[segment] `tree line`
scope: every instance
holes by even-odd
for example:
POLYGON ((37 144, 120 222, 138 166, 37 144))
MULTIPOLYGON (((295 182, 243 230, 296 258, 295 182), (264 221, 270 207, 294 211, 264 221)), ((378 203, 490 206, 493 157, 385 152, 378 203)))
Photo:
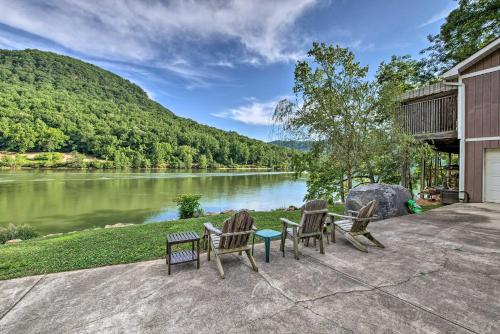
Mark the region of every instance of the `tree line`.
POLYGON ((288 168, 296 151, 280 147, 197 123, 189 119, 179 117, 149 98, 141 88, 129 81, 93 65, 72 58, 38 50, 28 50, 18 51, 0 50, 0 150, 19 152, 77 152, 91 155, 109 162, 102 166, 121 168, 134 167, 204 168, 225 166, 232 167, 244 165, 263 166, 275 168, 288 168))

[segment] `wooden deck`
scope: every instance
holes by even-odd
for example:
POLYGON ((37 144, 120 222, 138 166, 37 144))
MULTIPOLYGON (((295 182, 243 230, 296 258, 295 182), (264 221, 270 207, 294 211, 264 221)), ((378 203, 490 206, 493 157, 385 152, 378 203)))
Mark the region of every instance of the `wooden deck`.
POLYGON ((432 139, 450 139, 457 138, 457 96, 454 94, 431 99, 419 100, 402 104, 399 108, 399 111, 402 116, 405 131, 419 139, 429 140, 432 139))

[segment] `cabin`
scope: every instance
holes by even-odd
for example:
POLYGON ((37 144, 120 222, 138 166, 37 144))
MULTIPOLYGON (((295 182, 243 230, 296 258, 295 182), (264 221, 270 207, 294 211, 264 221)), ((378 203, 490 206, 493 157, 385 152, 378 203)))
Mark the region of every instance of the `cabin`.
MULTIPOLYGON (((406 93, 402 96, 399 111, 402 118, 405 131, 419 140, 427 142, 438 152, 445 152, 449 154, 448 165, 444 167, 447 178, 441 193, 442 199, 453 202, 453 199, 471 202, 493 202, 500 203, 500 109, 499 105, 500 87, 500 38, 497 39, 455 66, 443 74, 441 82, 406 93), (453 169, 457 171, 458 187, 450 181, 453 169), (458 165, 453 165, 449 163, 453 154, 458 155, 458 165)), ((422 162, 422 166, 426 173, 422 173, 421 188, 430 185, 428 174, 432 182, 433 169, 436 174, 439 166, 437 158, 435 164, 429 166, 426 162, 422 162)))

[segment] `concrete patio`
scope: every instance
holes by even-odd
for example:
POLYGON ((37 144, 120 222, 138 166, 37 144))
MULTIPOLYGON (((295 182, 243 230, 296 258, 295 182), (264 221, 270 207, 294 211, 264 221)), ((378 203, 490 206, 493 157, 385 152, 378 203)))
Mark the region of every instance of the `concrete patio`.
POLYGON ((125 332, 142 333, 366 333, 500 333, 500 204, 456 204, 426 213, 371 223, 371 231, 388 248, 380 249, 370 246, 367 254, 354 249, 342 236, 337 235, 337 243, 328 245, 324 256, 313 248, 301 247, 302 255, 299 261, 293 259, 291 244, 287 242, 287 255, 284 259, 278 251, 279 241, 272 242, 271 263, 265 263, 262 244, 256 247, 256 256, 259 267, 259 273, 252 272, 245 257, 226 256, 223 263, 227 279, 220 279, 213 262, 207 263, 205 254, 199 271, 191 264, 174 266, 172 275, 167 277, 167 269, 163 260, 154 261, 0 281, 0 333, 121 333, 125 332))

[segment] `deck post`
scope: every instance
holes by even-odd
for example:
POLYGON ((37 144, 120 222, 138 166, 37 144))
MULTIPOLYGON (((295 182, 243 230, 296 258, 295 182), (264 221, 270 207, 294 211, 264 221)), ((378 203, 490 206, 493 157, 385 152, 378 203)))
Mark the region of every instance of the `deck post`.
POLYGON ((425 170, 426 168, 425 163, 425 159, 426 158, 422 157, 421 163, 421 167, 420 184, 420 198, 423 199, 424 197, 424 193, 423 193, 425 186, 425 170))
POLYGON ((446 188, 449 189, 450 189, 451 172, 450 167, 451 169, 451 160, 452 154, 450 153, 448 153, 447 169, 446 174, 446 188))
POLYGON ((440 160, 439 151, 436 151, 435 162, 435 183, 437 187, 440 180, 440 160))

